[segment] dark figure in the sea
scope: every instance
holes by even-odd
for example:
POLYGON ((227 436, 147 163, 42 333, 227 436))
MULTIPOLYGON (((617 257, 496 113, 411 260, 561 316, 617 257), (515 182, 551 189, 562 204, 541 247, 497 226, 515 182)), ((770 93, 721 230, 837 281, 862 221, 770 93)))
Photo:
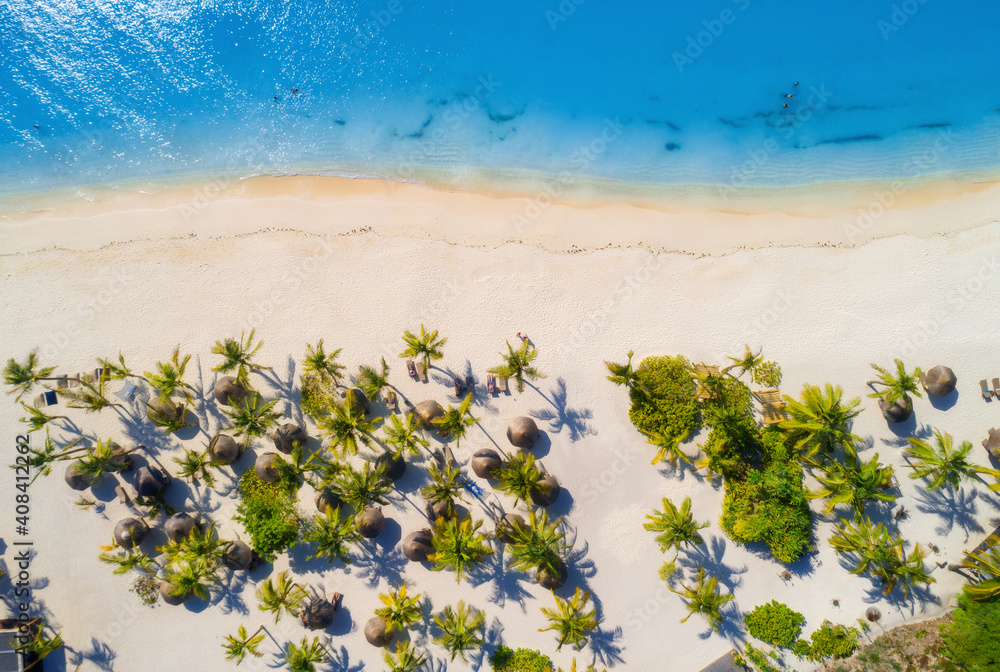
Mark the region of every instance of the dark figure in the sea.
POLYGON ((785 94, 785 97, 790 99, 794 98, 794 94, 785 94))
POLYGON ((33 127, 36 130, 40 129, 38 124, 34 124, 33 127))
POLYGON ((278 96, 274 96, 273 99, 274 102, 277 103, 279 102, 279 100, 278 96))
POLYGON ((298 90, 297 88, 293 88, 289 91, 294 95, 298 94, 298 90))
POLYGON ((789 107, 787 103, 783 103, 783 108, 787 108, 789 107))
POLYGON ((793 86, 796 86, 796 88, 799 84, 799 82, 795 82, 793 86))

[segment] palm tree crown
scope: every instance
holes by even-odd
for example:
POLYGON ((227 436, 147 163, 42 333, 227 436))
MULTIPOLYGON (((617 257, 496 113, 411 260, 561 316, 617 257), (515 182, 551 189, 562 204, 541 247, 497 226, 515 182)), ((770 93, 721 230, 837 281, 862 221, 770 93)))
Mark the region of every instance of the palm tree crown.
POLYGON ((383 654, 385 662, 389 667, 389 672, 417 672, 427 661, 426 656, 414 650, 411 642, 407 640, 396 644, 395 651, 391 653, 387 651, 383 654))
POLYGON ((910 402, 909 395, 912 394, 918 398, 922 396, 919 390, 919 382, 921 374, 920 368, 915 368, 912 373, 908 373, 902 360, 894 359, 896 370, 895 374, 875 364, 871 364, 872 368, 878 372, 878 378, 867 383, 869 386, 880 385, 883 389, 870 393, 869 397, 882 399, 887 407, 891 406, 898 400, 902 400, 906 404, 910 402))
POLYGON ((562 551, 571 548, 570 544, 565 543, 565 533, 560 529, 563 522, 562 518, 550 522, 547 512, 536 513, 531 511, 526 525, 512 525, 505 532, 508 541, 507 545, 513 557, 511 564, 511 568, 523 571, 535 570, 548 572, 551 576, 558 576, 563 565, 562 551))
POLYGON ((265 634, 260 634, 264 628, 262 624, 253 635, 248 635, 246 628, 241 624, 239 627, 236 635, 227 635, 223 644, 226 654, 226 659, 235 661, 238 667, 248 654, 258 658, 263 656, 258 650, 259 645, 265 638, 265 634))
POLYGON ((241 334, 240 340, 229 338, 216 342, 210 352, 223 356, 223 362, 211 370, 226 374, 235 372, 237 380, 246 384, 250 372, 261 370, 268 370, 272 368, 255 363, 252 359, 263 343, 259 342, 252 346, 255 330, 251 329, 250 335, 241 334))
POLYGON ((884 501, 888 502, 897 499, 898 495, 886 491, 894 485, 894 471, 891 465, 883 465, 879 462, 877 453, 866 462, 862 462, 856 457, 845 465, 838 462, 831 462, 824 468, 825 475, 816 477, 823 487, 808 494, 809 498, 827 498, 824 513, 829 514, 837 504, 850 503, 854 510, 855 521, 860 520, 865 512, 865 502, 871 500, 884 501))
POLYGON ((472 416, 469 410, 472 400, 472 396, 470 392, 457 408, 449 405, 442 416, 431 421, 444 436, 452 435, 456 442, 456 447, 460 446, 460 441, 464 436, 468 428, 477 423, 478 419, 472 416))
POLYGON ((726 356, 731 360, 732 364, 724 369, 723 374, 734 368, 739 368, 740 372, 739 377, 741 378, 744 373, 752 372, 763 360, 761 349, 755 355, 751 350, 749 345, 745 345, 745 353, 740 357, 726 356))
POLYGON ((390 632, 404 630, 421 619, 419 603, 421 597, 419 593, 412 597, 408 595, 405 582, 396 590, 391 590, 387 593, 379 594, 379 598, 384 606, 374 611, 375 615, 383 619, 386 624, 386 631, 390 632))
POLYGON ((319 426, 331 440, 332 446, 341 449, 342 454, 357 454, 360 445, 371 446, 372 442, 372 434, 375 430, 376 419, 367 419, 364 412, 358 405, 353 394, 346 394, 342 404, 334 404, 331 408, 331 413, 317 422, 319 426))
POLYGON ((32 350, 27 357, 24 364, 19 363, 13 358, 8 359, 3 372, 5 383, 13 388, 6 392, 10 394, 17 391, 16 401, 20 401, 24 394, 29 393, 34 386, 47 377, 57 368, 54 366, 37 369, 38 363, 37 350, 32 350))
POLYGON ((408 413, 405 417, 405 421, 394 415, 390 416, 390 422, 385 427, 385 443, 393 448, 393 455, 398 458, 402 457, 405 452, 417 457, 420 453, 420 449, 429 447, 429 441, 420 434, 420 424, 413 413, 408 413))
POLYGON ((329 660, 329 653, 318 637, 314 637, 311 643, 306 636, 300 644, 289 643, 286 654, 286 662, 288 666, 289 672, 316 672, 316 663, 322 663, 329 660))
POLYGON ((554 630, 558 635, 558 641, 557 652, 564 644, 570 644, 579 651, 587 642, 587 634, 597 629, 599 621, 596 615, 596 609, 585 610, 590 597, 589 592, 582 591, 578 585, 572 598, 564 599, 552 593, 556 603, 556 609, 541 608, 542 613, 549 619, 550 623, 548 627, 539 629, 539 631, 554 630))
POLYGON ((656 539, 662 550, 665 552, 673 548, 680 552, 682 545, 697 545, 705 543, 698 530, 708 527, 709 523, 698 523, 694 520, 691 510, 691 497, 686 497, 679 509, 665 496, 662 500, 664 511, 654 510, 654 514, 645 516, 651 521, 644 524, 644 528, 649 531, 658 532, 656 539))
POLYGON ((259 393, 250 393, 241 403, 223 410, 232 423, 230 428, 235 436, 244 436, 244 445, 248 444, 252 438, 265 436, 268 429, 276 425, 282 414, 271 409, 278 403, 278 399, 265 402, 259 393))
POLYGON ((466 651, 479 648, 483 643, 483 639, 477 635, 482 631, 485 620, 484 613, 467 605, 461 600, 454 609, 448 604, 440 614, 435 615, 433 619, 435 624, 442 630, 442 634, 435 638, 450 654, 452 662, 458 655, 463 662, 467 662, 466 651))
POLYGON ((284 612, 294 616, 299 613, 303 600, 309 595, 305 587, 292 581, 287 570, 283 570, 275 577, 270 577, 261 584, 255 593, 259 601, 258 608, 262 611, 275 613, 275 624, 279 620, 284 612))
POLYGON ((351 563, 350 556, 348 552, 348 545, 360 542, 363 537, 357 529, 355 520, 349 515, 341 517, 340 508, 332 509, 328 506, 324 513, 315 515, 312 523, 303 535, 303 541, 316 544, 316 551, 307 560, 322 557, 331 563, 338 559, 346 565, 351 563))
POLYGON ((425 326, 421 323, 419 335, 415 335, 409 331, 405 331, 402 338, 407 347, 398 356, 403 357, 412 357, 422 359, 425 372, 429 367, 431 360, 439 360, 443 358, 442 348, 447 341, 447 338, 439 337, 437 330, 429 332, 425 330, 425 326))
POLYGON ((638 376, 632 365, 632 358, 634 353, 630 350, 627 354, 627 362, 624 364, 606 361, 604 362, 610 374, 605 378, 616 385, 623 385, 630 390, 638 383, 638 376))
POLYGON ((893 537, 881 522, 875 526, 867 516, 853 524, 843 518, 828 542, 839 553, 856 555, 857 566, 849 572, 858 575, 867 571, 881 580, 885 587, 882 593, 888 595, 900 583, 903 588, 904 597, 908 596, 909 588, 917 583, 932 584, 936 580, 926 572, 923 562, 926 555, 918 543, 908 555, 903 548, 904 543, 898 533, 893 537))
POLYGON ((501 376, 512 377, 517 381, 518 392, 523 392, 525 378, 532 380, 544 378, 547 376, 533 366, 532 362, 537 355, 537 349, 533 347, 526 341, 522 342, 521 346, 516 350, 512 347, 508 340, 507 344, 508 354, 499 353, 506 360, 502 365, 488 369, 489 373, 501 376))
POLYGON ((679 581, 680 590, 668 586, 669 590, 687 599, 686 607, 690 613, 681 622, 685 622, 695 613, 701 614, 708 620, 710 627, 717 633, 722 620, 721 607, 735 598, 732 594, 723 595, 719 591, 719 579, 715 577, 707 577, 705 567, 699 567, 696 582, 690 588, 679 581))
POLYGON ((431 540, 436 551, 428 555, 428 559, 433 562, 435 571, 447 569, 456 572, 456 582, 460 582, 468 569, 477 565, 495 552, 488 544, 486 537, 478 532, 482 526, 482 521, 473 521, 468 517, 461 519, 452 516, 451 518, 439 518, 435 523, 435 530, 431 540))
POLYGON ((384 357, 381 360, 381 365, 380 369, 366 365, 359 366, 359 373, 357 377, 357 383, 360 388, 368 398, 373 400, 377 399, 382 390, 389 386, 388 379, 389 371, 389 367, 384 357))
POLYGON ((933 491, 945 485, 956 489, 962 480, 971 480, 981 473, 986 473, 995 477, 1000 477, 1000 472, 977 465, 968 460, 968 456, 973 447, 972 442, 964 441, 958 449, 953 448, 953 436, 934 429, 936 450, 925 440, 914 437, 908 439, 910 447, 904 451, 904 456, 911 460, 910 467, 914 470, 909 477, 913 479, 924 478, 930 480, 926 490, 933 491))
POLYGON ((992 535, 987 541, 985 547, 967 554, 960 564, 961 567, 972 570, 977 577, 977 581, 966 586, 964 591, 972 598, 978 600, 986 600, 995 598, 1000 595, 1000 542, 992 535))
POLYGON ((315 347, 307 343, 307 354, 303 362, 306 371, 314 372, 320 375, 329 377, 335 384, 339 384, 344 366, 339 364, 336 360, 342 350, 339 348, 328 355, 324 350, 323 339, 320 339, 315 347))
POLYGON ((803 387, 802 402, 785 395, 786 409, 791 417, 780 424, 788 439, 805 459, 819 455, 826 457, 831 456, 837 448, 843 447, 848 454, 854 454, 855 444, 860 440, 849 431, 851 420, 861 412, 859 397, 842 403, 843 392, 840 387, 826 383, 823 389, 808 384, 803 387))
POLYGON ((188 386, 183 380, 191 355, 187 354, 182 359, 179 354, 179 344, 173 351, 171 359, 167 362, 156 362, 156 373, 146 372, 145 376, 151 385, 157 392, 161 402, 165 403, 170 401, 175 392, 180 391, 187 401, 191 400, 188 386))

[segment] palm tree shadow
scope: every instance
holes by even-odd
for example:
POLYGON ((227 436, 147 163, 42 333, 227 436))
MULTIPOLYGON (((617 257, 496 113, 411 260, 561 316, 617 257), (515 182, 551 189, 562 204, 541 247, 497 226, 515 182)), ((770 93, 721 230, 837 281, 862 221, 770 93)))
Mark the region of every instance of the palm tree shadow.
POLYGON ((301 411, 301 393, 295 384, 295 373, 297 365, 293 357, 289 356, 286 362, 285 381, 274 371, 264 370, 256 372, 275 387, 280 397, 283 398, 285 407, 284 414, 300 425, 304 425, 303 415, 301 411))
POLYGON ((70 658, 71 663, 80 666, 84 660, 90 663, 99 669, 108 672, 113 672, 115 659, 117 655, 108 644, 100 641, 95 637, 91 637, 89 647, 87 650, 75 652, 70 658))
POLYGON ((383 579, 391 586, 397 587, 401 584, 407 561, 397 546, 386 550, 370 540, 366 540, 357 545, 363 551, 354 557, 354 565, 358 571, 358 575, 371 587, 375 589, 383 579))
POLYGON ((218 606, 224 614, 237 613, 241 615, 249 615, 250 611, 242 597, 242 592, 248 581, 248 574, 245 572, 232 572, 227 581, 221 582, 221 586, 225 589, 217 592, 217 598, 213 600, 213 604, 218 606))
POLYGON ((486 628, 483 637, 483 644, 475 654, 470 657, 470 666, 476 671, 480 670, 488 659, 502 642, 502 637, 503 627, 498 618, 494 617, 488 628, 486 628))
POLYGON ((588 409, 577 409, 569 408, 567 404, 567 391, 565 379, 559 377, 557 381, 556 387, 550 391, 551 399, 547 396, 536 386, 526 381, 526 384, 533 388, 552 406, 553 410, 545 409, 535 410, 528 413, 533 417, 549 424, 549 432, 558 433, 564 429, 568 430, 570 441, 574 442, 588 435, 596 435, 596 431, 588 421, 592 418, 592 412, 588 409))
POLYGON ((974 489, 961 488, 956 491, 948 487, 942 487, 933 491, 924 491, 916 496, 918 501, 917 509, 923 513, 930 513, 942 518, 941 524, 935 528, 935 533, 943 536, 949 534, 956 525, 965 531, 967 541, 971 532, 979 533, 984 530, 977 519, 979 493, 974 489))
POLYGON ((738 576, 748 571, 747 567, 738 568, 726 564, 723 559, 727 546, 726 540, 722 537, 713 535, 702 544, 687 550, 678 557, 678 564, 682 567, 696 571, 698 567, 703 567, 707 574, 718 578, 720 585, 726 587, 731 594, 742 584, 742 580, 738 576))
POLYGON ((346 646, 342 645, 337 650, 330 649, 330 660, 328 664, 337 672, 364 672, 365 666, 363 662, 359 662, 352 665, 346 646))
MULTIPOLYGON (((881 439, 883 444, 894 448, 906 448, 910 446, 909 438, 928 439, 933 436, 933 427, 928 424, 916 424, 914 420, 914 427, 911 433, 901 433, 895 432, 897 438, 885 438, 881 439)), ((916 416, 911 416, 911 420, 915 417, 916 416)), ((901 424, 908 424, 908 421, 901 424)), ((873 444, 875 439, 872 439, 873 444)))
POLYGON ((503 608, 509 598, 516 603, 524 610, 526 602, 532 595, 521 585, 527 583, 525 573, 510 569, 511 558, 505 552, 504 544, 499 544, 493 555, 485 562, 469 571, 467 577, 470 583, 475 586, 491 583, 489 601, 503 608))
POLYGON ((620 644, 623 634, 623 629, 619 625, 609 630, 598 624, 598 628, 589 634, 589 644, 594 656, 592 662, 595 666, 599 660, 602 666, 610 667, 624 661, 620 644))
POLYGON ((162 430, 158 430, 152 423, 146 420, 135 410, 129 409, 126 413, 119 410, 120 424, 122 433, 127 440, 132 443, 145 446, 145 452, 150 455, 155 455, 162 451, 171 451, 177 448, 173 440, 173 436, 162 430))
POLYGON ((924 605, 928 603, 941 604, 941 600, 931 592, 928 586, 923 584, 916 584, 910 587, 908 597, 904 592, 901 584, 897 584, 895 588, 889 593, 885 595, 883 585, 876 577, 870 576, 872 583, 865 591, 864 603, 874 603, 885 601, 901 611, 908 609, 911 616, 916 613, 918 604, 924 605))

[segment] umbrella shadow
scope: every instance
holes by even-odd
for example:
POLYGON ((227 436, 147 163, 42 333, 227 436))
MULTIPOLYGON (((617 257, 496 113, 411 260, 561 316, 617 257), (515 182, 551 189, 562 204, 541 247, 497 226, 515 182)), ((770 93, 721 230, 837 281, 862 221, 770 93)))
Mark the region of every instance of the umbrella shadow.
POLYGON ((905 420, 901 422, 894 422, 886 421, 887 428, 898 437, 905 438, 916 435, 917 429, 917 415, 915 411, 905 420))
POLYGON ((402 577, 408 560, 396 546, 385 550, 370 540, 366 540, 358 545, 362 552, 354 559, 354 564, 361 579, 365 581, 369 587, 375 588, 384 580, 391 586, 397 587, 403 583, 402 577))
POLYGON ((532 596, 522 584, 529 583, 525 574, 517 570, 511 569, 512 557, 505 553, 505 547, 502 543, 498 545, 493 554, 483 563, 471 569, 467 574, 468 581, 474 586, 490 583, 489 601, 501 608, 505 607, 508 599, 518 604, 524 612, 526 602, 532 596))
POLYGON ((567 430, 570 441, 575 442, 588 435, 596 435, 596 431, 589 421, 594 417, 590 409, 577 409, 569 407, 567 401, 567 389, 565 380, 561 377, 557 379, 556 387, 550 390, 551 398, 547 396, 537 387, 530 383, 526 383, 537 391, 553 408, 530 411, 531 416, 541 421, 548 423, 550 433, 560 433, 563 429, 567 430))
POLYGON ((942 397, 928 393, 927 396, 928 400, 932 407, 938 410, 947 410, 951 408, 957 403, 959 396, 959 392, 957 388, 949 394, 942 397))
POLYGON ((961 488, 957 490, 947 487, 942 487, 932 491, 925 490, 921 493, 916 495, 917 502, 917 509, 921 512, 935 515, 941 517, 941 524, 935 528, 935 533, 939 535, 948 535, 955 526, 965 531, 967 541, 971 532, 979 533, 984 530, 977 519, 979 493, 974 489, 961 488))

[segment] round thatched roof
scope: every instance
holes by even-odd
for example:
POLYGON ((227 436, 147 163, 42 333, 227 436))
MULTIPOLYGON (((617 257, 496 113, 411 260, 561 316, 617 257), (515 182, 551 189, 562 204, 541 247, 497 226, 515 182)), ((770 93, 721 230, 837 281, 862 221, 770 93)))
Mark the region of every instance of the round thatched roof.
POLYGON ((456 508, 454 502, 450 500, 444 500, 426 504, 428 518, 433 522, 442 519, 452 519, 456 514, 456 508))
POLYGON ((170 516, 166 521, 164 525, 164 530, 169 540, 176 542, 188 536, 196 525, 196 520, 185 512, 179 512, 170 516))
POLYGON ((176 587, 165 581, 160 581, 160 595, 162 600, 169 605, 178 605, 184 602, 187 596, 185 595, 174 595, 173 593, 176 589, 176 587))
POLYGON ((276 449, 283 453, 288 454, 292 452, 295 443, 303 447, 309 436, 302 427, 293 422, 285 422, 275 432, 273 441, 276 449))
POLYGON ((147 416, 151 418, 154 413, 179 421, 183 421, 187 413, 186 405, 182 403, 163 402, 156 400, 149 404, 147 411, 147 416))
POLYGON ((941 365, 937 365, 922 374, 921 381, 928 393, 937 396, 946 396, 952 393, 956 386, 957 378, 953 371, 949 368, 941 365))
POLYGON ((901 398, 895 401, 892 406, 886 407, 884 401, 880 399, 878 405, 885 419, 890 422, 897 423, 905 421, 912 415, 913 411, 912 400, 901 398))
POLYGON ((85 490, 93 484, 90 477, 81 470, 79 461, 74 461, 66 469, 64 477, 67 484, 73 489, 79 491, 85 490))
POLYGON ((495 451, 491 449, 482 449, 475 452, 472 457, 470 462, 472 469, 477 476, 481 478, 488 478, 492 477, 494 473, 502 467, 503 461, 499 454, 495 451))
POLYGON ((212 461, 221 462, 226 464, 230 464, 238 460, 241 454, 241 450, 239 445, 233 437, 223 434, 216 434, 211 440, 208 448, 209 452, 209 456, 212 461))
POLYGON ((384 647, 389 645, 395 639, 395 631, 387 631, 385 619, 379 617, 372 617, 366 624, 364 630, 365 637, 369 644, 378 647, 384 647))
POLYGON ((502 541, 507 542, 511 539, 511 535, 516 528, 524 528, 527 524, 525 520, 521 515, 514 513, 507 513, 499 522, 494 531, 495 536, 502 541))
POLYGON ((259 479, 269 483, 278 482, 279 476, 274 467, 274 463, 277 456, 275 453, 262 453, 256 460, 254 467, 256 473, 259 479))
POLYGON ((138 497, 152 497, 163 491, 170 483, 170 477, 158 468, 153 466, 144 466, 136 471, 133 482, 138 497))
POLYGON ((302 610, 300 614, 300 619, 305 627, 311 630, 322 630, 328 628, 333 622, 336 610, 336 606, 329 601, 323 598, 315 598, 308 603, 302 610))
POLYGON ((568 575, 568 569, 564 562, 560 561, 558 568, 558 572, 554 574, 544 568, 539 570, 536 574, 536 581, 544 588, 550 590, 557 590, 565 585, 568 575))
POLYGON ((531 492, 531 498, 533 503, 538 506, 545 507, 549 506, 557 500, 561 490, 558 480, 550 474, 546 473, 539 482, 537 488, 531 492))
POLYGON ((511 444, 522 449, 529 449, 533 446, 539 435, 539 431, 535 422, 529 417, 521 416, 513 419, 508 426, 507 433, 507 437, 511 444))
POLYGON ((355 387, 344 390, 341 394, 343 400, 349 395, 353 396, 354 405, 356 409, 364 413, 368 413, 369 401, 362 389, 355 387))
POLYGON ((147 524, 143 520, 134 518, 126 518, 117 523, 114 530, 114 538, 117 544, 123 548, 130 549, 141 544, 149 529, 147 524))
POLYGON ((983 440, 982 444, 989 454, 996 459, 1000 459, 1000 431, 991 428, 988 433, 988 437, 983 440))
POLYGON ((390 453, 385 452, 378 456, 375 462, 377 468, 384 465, 383 478, 396 482, 404 475, 406 468, 406 461, 401 457, 396 457, 390 453))
POLYGON ((321 513, 325 513, 327 507, 335 510, 339 508, 343 508, 344 504, 339 495, 331 489, 327 488, 317 492, 314 499, 317 510, 321 513))
POLYGON ((252 549, 244 542, 240 540, 234 540, 227 543, 224 548, 222 559, 225 565, 232 570, 245 570, 249 568, 253 556, 252 549))
POLYGON ((358 520, 358 531, 366 538, 373 538, 378 536, 384 530, 385 524, 385 519, 380 508, 370 506, 365 508, 358 520))
POLYGON ((427 430, 431 430, 436 429, 433 420, 444 416, 444 409, 438 402, 431 400, 427 400, 418 404, 415 408, 415 415, 420 421, 423 428, 427 430))
POLYGON ((866 617, 868 621, 875 622, 879 621, 881 617, 881 613, 875 606, 869 607, 866 611, 866 617))
POLYGON ((237 383, 235 378, 230 376, 224 376, 217 381, 214 387, 213 394, 218 404, 225 405, 230 405, 230 400, 236 404, 240 404, 244 400, 248 393, 246 389, 237 383))
POLYGON ((434 552, 432 540, 432 531, 428 528, 424 528, 411 533, 405 537, 402 543, 402 551, 404 555, 408 560, 416 562, 426 561, 428 555, 434 552))

